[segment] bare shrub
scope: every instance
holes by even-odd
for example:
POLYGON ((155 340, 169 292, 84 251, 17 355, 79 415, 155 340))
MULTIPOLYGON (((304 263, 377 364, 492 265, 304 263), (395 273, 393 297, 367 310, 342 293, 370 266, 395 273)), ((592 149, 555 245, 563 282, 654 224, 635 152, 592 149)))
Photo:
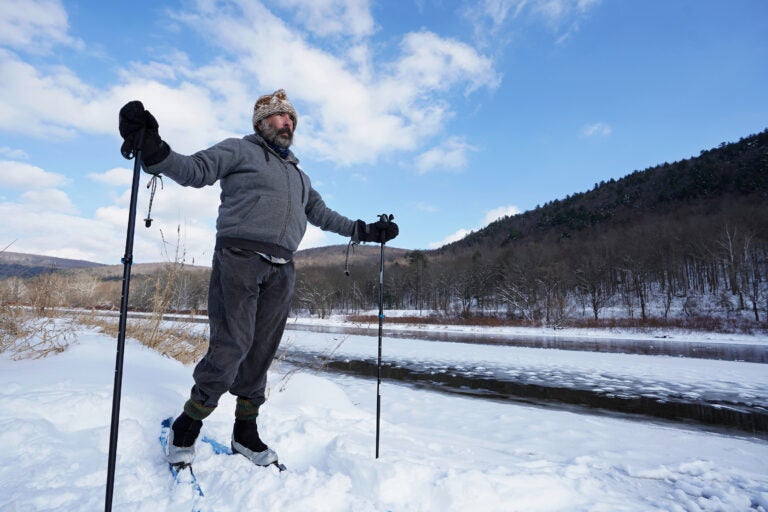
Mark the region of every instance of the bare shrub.
MULTIPOLYGON (((174 258, 166 263, 161 270, 155 274, 153 281, 153 293, 151 299, 151 316, 144 322, 148 325, 142 329, 146 332, 141 337, 142 343, 152 348, 158 348, 165 338, 161 334, 161 324, 163 320, 163 315, 168 312, 174 299, 174 292, 178 279, 184 267, 185 250, 181 250, 180 237, 180 226, 177 226, 177 240, 174 251, 174 258)), ((166 258, 168 260, 167 243, 161 230, 166 258)))
POLYGON ((0 305, 0 353, 4 353, 12 348, 19 338, 26 336, 27 332, 25 310, 5 304, 0 305))
POLYGON ((25 308, 3 305, 0 309, 0 353, 8 353, 13 360, 27 359, 36 359, 63 352, 75 339, 74 328, 70 321, 50 317, 34 316, 25 308))
MULTIPOLYGON (((278 386, 278 391, 281 392, 285 390, 289 381, 295 374, 305 370, 311 371, 315 375, 322 371, 327 367, 333 356, 347 340, 350 336, 341 336, 334 339, 334 344, 322 353, 315 364, 308 365, 307 367, 300 367, 296 366, 283 373, 278 386)), ((277 356, 272 369, 278 374, 282 365, 286 363, 287 355, 293 344, 293 342, 290 338, 281 343, 281 350, 277 356)))
MULTIPOLYGON (((180 225, 177 229, 177 239, 172 260, 168 256, 167 249, 164 249, 167 261, 144 285, 141 291, 148 291, 150 311, 147 316, 135 316, 126 320, 126 336, 136 339, 142 344, 167 356, 187 364, 200 360, 207 350, 208 346, 207 325, 202 329, 191 314, 188 318, 178 317, 168 321, 167 317, 179 300, 179 288, 187 286, 184 280, 184 263, 186 251, 181 248, 180 225)), ((93 314, 80 319, 81 323, 97 327, 105 333, 116 337, 118 333, 118 317, 105 317, 93 314)), ((161 231, 165 248, 169 245, 161 231)))

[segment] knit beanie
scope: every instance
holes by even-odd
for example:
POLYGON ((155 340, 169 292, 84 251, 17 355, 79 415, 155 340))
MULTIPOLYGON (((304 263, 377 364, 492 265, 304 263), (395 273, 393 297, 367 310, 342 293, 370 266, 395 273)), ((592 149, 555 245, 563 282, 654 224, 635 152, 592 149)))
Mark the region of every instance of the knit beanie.
POLYGON ((282 88, 273 93, 259 97, 254 106, 253 121, 254 130, 256 130, 259 122, 263 119, 275 114, 288 114, 292 119, 295 131, 297 123, 297 114, 293 106, 289 101, 285 92, 282 88))

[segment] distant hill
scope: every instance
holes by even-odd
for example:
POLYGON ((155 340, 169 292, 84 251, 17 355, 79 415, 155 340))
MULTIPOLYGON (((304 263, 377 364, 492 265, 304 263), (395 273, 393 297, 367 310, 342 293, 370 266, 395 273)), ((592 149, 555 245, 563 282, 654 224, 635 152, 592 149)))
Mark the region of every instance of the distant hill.
MULTIPOLYGON (((114 279, 122 276, 124 265, 109 265, 86 261, 31 254, 10 252, 0 252, 0 279, 11 277, 29 278, 46 272, 83 272, 101 279, 114 279)), ((302 250, 297 252, 295 260, 297 268, 328 266, 343 269, 345 262, 347 245, 333 245, 302 250)), ((349 249, 349 266, 378 265, 381 250, 378 245, 361 245, 349 249)), ((134 264, 131 273, 137 275, 152 274, 163 268, 164 262, 134 264)), ((385 250, 385 258, 388 263, 402 257, 409 251, 387 246, 385 250)), ((184 267, 190 270, 204 270, 210 267, 184 264, 184 267)))
POLYGON ((592 190, 571 195, 563 199, 556 199, 542 206, 518 215, 502 218, 486 227, 440 249, 438 253, 484 248, 502 248, 515 241, 550 241, 585 236, 579 233, 599 227, 601 231, 619 229, 651 219, 666 219, 672 222, 679 221, 686 215, 696 215, 702 212, 712 214, 735 205, 768 205, 768 130, 729 144, 723 143, 718 148, 702 151, 699 156, 672 163, 666 163, 641 171, 636 171, 618 180, 596 183, 592 190))
POLYGON ((23 278, 32 277, 41 273, 56 271, 103 267, 104 265, 88 261, 53 257, 40 255, 19 253, 5 251, 0 253, 0 279, 14 276, 23 278))
MULTIPOLYGON (((347 245, 335 245, 329 246, 312 248, 298 251, 295 256, 295 261, 297 268, 317 266, 344 266, 347 252, 347 245)), ((376 244, 360 244, 349 249, 349 265, 378 265, 380 258, 380 246, 376 244)), ((395 260, 404 256, 408 250, 387 246, 385 248, 385 258, 387 262, 395 260)))

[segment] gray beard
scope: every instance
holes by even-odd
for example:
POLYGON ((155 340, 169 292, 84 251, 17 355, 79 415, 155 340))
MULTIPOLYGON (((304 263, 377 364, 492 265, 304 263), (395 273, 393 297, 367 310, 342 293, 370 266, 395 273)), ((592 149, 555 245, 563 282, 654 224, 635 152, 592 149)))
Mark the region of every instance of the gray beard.
POLYGON ((283 128, 276 130, 267 124, 266 119, 264 119, 258 124, 259 131, 262 136, 267 142, 276 147, 283 149, 288 149, 292 143, 293 134, 287 128, 283 128))

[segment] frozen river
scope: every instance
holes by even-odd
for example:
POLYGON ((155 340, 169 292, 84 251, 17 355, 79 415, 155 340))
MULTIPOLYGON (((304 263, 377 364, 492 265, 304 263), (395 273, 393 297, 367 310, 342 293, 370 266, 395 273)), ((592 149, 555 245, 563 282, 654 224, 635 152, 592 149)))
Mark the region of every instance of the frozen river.
MULTIPOLYGON (((768 436, 768 345, 759 343, 723 343, 706 341, 655 339, 623 339, 443 332, 427 330, 421 332, 385 330, 383 379, 435 390, 482 398, 632 415, 638 418, 669 420, 740 432, 764 438, 768 436)), ((377 329, 356 327, 307 325, 292 323, 284 338, 282 360, 293 365, 369 377, 376 377, 377 329)))
MULTIPOLYGON (((386 336, 390 338, 412 339, 477 344, 598 352, 668 356, 763 363, 768 363, 768 343, 722 343, 707 341, 667 339, 663 337, 653 337, 645 339, 634 339, 605 337, 595 338, 577 336, 506 334, 488 330, 477 332, 444 331, 433 329, 411 330, 404 329, 400 330, 386 329, 386 336)), ((377 328, 352 326, 305 324, 293 322, 286 327, 291 330, 338 334, 378 336, 377 328)))

